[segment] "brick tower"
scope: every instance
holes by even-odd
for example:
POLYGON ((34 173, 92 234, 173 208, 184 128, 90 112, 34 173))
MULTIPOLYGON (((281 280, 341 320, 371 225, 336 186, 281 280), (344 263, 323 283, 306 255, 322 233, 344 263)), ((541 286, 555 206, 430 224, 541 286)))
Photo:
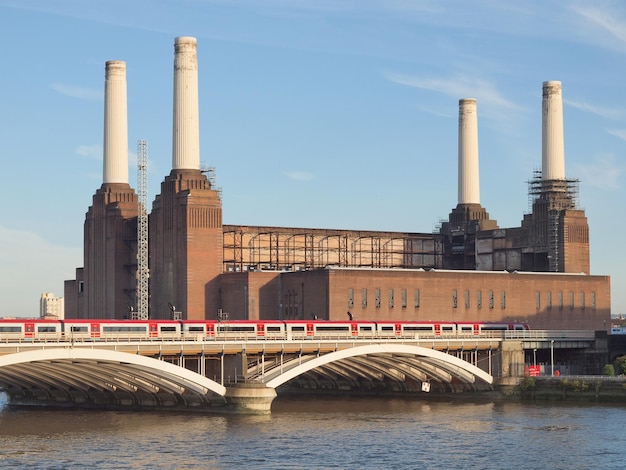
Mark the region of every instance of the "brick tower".
POLYGON ((215 317, 220 306, 218 277, 222 272, 223 246, 222 212, 220 195, 200 169, 199 142, 198 79, 197 40, 191 37, 178 37, 175 41, 172 162, 172 169, 161 185, 161 192, 155 198, 149 220, 150 240, 150 317, 158 319, 177 317, 196 320, 215 317))
POLYGON ((127 317, 130 307, 136 306, 136 230, 138 207, 137 195, 128 183, 128 142, 127 117, 126 63, 121 61, 108 61, 106 65, 105 90, 103 156, 103 183, 93 197, 93 201, 87 212, 84 227, 84 259, 83 282, 78 286, 76 312, 67 312, 78 318, 114 318, 121 319, 127 317))

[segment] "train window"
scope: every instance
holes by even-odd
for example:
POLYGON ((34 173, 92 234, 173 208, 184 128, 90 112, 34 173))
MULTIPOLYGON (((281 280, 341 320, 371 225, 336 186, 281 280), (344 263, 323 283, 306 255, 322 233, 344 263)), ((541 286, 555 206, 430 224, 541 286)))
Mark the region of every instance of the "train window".
POLYGON ((380 330, 383 331, 394 331, 394 330, 393 326, 381 326, 380 330))
POLYGON ((482 328, 483 331, 495 331, 508 330, 508 326, 506 325, 483 325, 482 328))
POLYGON ((323 325, 318 325, 316 329, 318 332, 335 331, 349 331, 349 326, 345 325, 327 325, 329 326, 323 325))
POLYGON ((442 330, 445 331, 453 331, 453 327, 451 326, 442 326, 442 330))
POLYGON ((360 326, 359 329, 361 331, 371 331, 373 330, 372 326, 360 326))
POLYGON ((404 331, 433 331, 433 326, 431 325, 425 325, 411 326, 405 325, 404 327, 404 331))
POLYGON ((281 331, 281 327, 279 326, 267 326, 266 329, 266 331, 271 332, 279 332, 281 331))
MULTIPOLYGON (((161 326, 160 329, 161 332, 175 332, 177 331, 177 327, 175 326, 161 326)), ((137 331, 139 331, 138 329, 137 331)), ((202 331, 201 329, 200 331, 202 331)), ((142 330, 143 332, 143 329, 142 330)))
POLYGON ((20 326, 0 326, 0 333, 17 333, 22 332, 22 327, 20 326))
POLYGON ((49 333, 56 332, 56 327, 54 326, 38 326, 37 331, 40 333, 49 333))
POLYGON ((219 331, 228 332, 253 332, 256 330, 255 329, 254 325, 219 325, 218 327, 219 331))
POLYGON ((204 332, 204 327, 202 326, 189 326, 188 329, 189 332, 204 332))
MULTIPOLYGON (((102 331, 106 333, 133 332, 146 332, 146 326, 103 326, 102 331)), ((164 329, 169 327, 162 327, 161 331, 164 331, 164 329)))
POLYGON ((292 326, 291 329, 291 331, 296 332, 304 332, 304 326, 292 326))
POLYGON ((88 327, 86 326, 72 326, 71 325, 70 330, 72 333, 87 333, 88 331, 88 327))
POLYGON ((461 325, 460 329, 462 330, 460 331, 472 331, 472 329, 473 329, 471 325, 461 325))

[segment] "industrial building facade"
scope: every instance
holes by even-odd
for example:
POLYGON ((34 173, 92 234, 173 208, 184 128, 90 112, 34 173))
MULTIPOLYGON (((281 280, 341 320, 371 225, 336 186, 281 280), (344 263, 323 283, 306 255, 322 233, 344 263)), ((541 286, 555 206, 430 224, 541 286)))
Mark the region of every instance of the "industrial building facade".
MULTIPOLYGON (((590 275, 589 231, 585 212, 578 207, 578 181, 565 179, 561 82, 543 83, 543 143, 542 170, 535 173, 528 186, 533 208, 516 228, 500 228, 480 204, 478 168, 478 133, 476 99, 459 100, 459 137, 458 203, 437 233, 415 233, 226 225, 222 223, 221 192, 200 168, 197 47, 195 38, 180 37, 175 40, 172 170, 162 183, 149 216, 150 318, 215 319, 343 319, 382 320, 527 321, 532 328, 588 329, 607 330, 610 326, 610 277, 590 275)), ((65 285, 66 318, 129 318, 137 306, 137 197, 128 184, 128 141, 126 131, 126 100, 125 63, 112 60, 106 64, 105 86, 104 177, 85 219, 84 264, 65 285)))

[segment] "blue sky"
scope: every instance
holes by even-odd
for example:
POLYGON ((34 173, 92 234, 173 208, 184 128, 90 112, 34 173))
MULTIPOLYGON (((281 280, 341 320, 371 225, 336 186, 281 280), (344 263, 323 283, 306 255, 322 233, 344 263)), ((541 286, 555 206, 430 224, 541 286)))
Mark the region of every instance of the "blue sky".
POLYGON ((457 149, 458 99, 478 99, 481 202, 501 227, 518 227, 528 209, 527 182, 541 165, 541 82, 556 79, 563 83, 566 177, 580 179, 580 206, 585 209, 590 225, 592 274, 612 276, 612 314, 626 313, 626 255, 621 248, 626 227, 626 3, 619 1, 359 0, 0 0, 0 33, 3 67, 0 77, 0 145, 2 167, 0 235, 0 315, 36 316, 42 291, 63 295, 63 284, 82 263, 83 221, 93 195, 102 182, 102 154, 104 65, 107 60, 127 61, 130 182, 136 188, 136 141, 148 140, 150 202, 171 166, 173 43, 176 36, 197 36, 199 61, 201 162, 216 167, 217 184, 223 189, 223 223, 230 224, 423 232, 432 232, 457 204, 457 149))

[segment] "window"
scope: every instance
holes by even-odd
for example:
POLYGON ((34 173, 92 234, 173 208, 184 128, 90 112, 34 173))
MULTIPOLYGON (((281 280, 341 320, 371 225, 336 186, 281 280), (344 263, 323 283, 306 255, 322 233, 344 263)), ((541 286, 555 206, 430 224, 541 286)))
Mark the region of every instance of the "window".
POLYGON ((394 291, 395 290, 391 289, 389 291, 389 308, 393 308, 394 306, 394 291))
POLYGON ((591 305, 592 309, 595 309, 596 307, 596 294, 594 290, 591 294, 591 305))
POLYGON ((506 291, 502 291, 501 294, 501 308, 504 309, 506 308, 506 291))
POLYGON ((419 308, 420 306, 420 291, 421 290, 417 289, 414 292, 414 304, 415 308, 419 308))
POLYGON ((479 290, 477 292, 477 308, 480 309, 482 308, 482 292, 483 291, 479 290))
POLYGON ((354 306, 354 290, 353 288, 349 288, 348 291, 348 308, 353 308, 354 306))
POLYGON ((375 306, 376 308, 380 308, 381 304, 381 295, 380 288, 376 288, 375 291, 375 306))
POLYGON ((536 291, 536 309, 539 310, 541 309, 541 298, 540 291, 536 291))
POLYGON ((552 294, 550 290, 546 295, 547 308, 549 311, 552 307, 552 294))
POLYGON ((402 308, 406 308, 407 306, 407 291, 406 289, 402 289, 401 294, 401 304, 402 308))
POLYGON ((466 309, 470 308, 470 292, 471 291, 467 290, 465 292, 465 307, 466 309))
POLYGON ((494 308, 494 293, 491 289, 489 292, 489 308, 492 309, 494 308))
POLYGON ((574 292, 570 291, 569 294, 569 306, 570 310, 573 310, 574 308, 574 292))
POLYGON ((562 310, 563 308, 563 292, 561 291, 560 290, 558 294, 559 304, 559 309, 562 310))
POLYGON ((452 300, 453 308, 457 308, 458 304, 458 296, 457 291, 456 289, 452 291, 452 300))
POLYGON ((581 310, 584 310, 585 308, 585 294, 586 293, 582 292, 580 294, 580 306, 581 310))
POLYGON ((367 307, 367 290, 368 289, 364 288, 362 290, 362 307, 365 308, 367 307))

